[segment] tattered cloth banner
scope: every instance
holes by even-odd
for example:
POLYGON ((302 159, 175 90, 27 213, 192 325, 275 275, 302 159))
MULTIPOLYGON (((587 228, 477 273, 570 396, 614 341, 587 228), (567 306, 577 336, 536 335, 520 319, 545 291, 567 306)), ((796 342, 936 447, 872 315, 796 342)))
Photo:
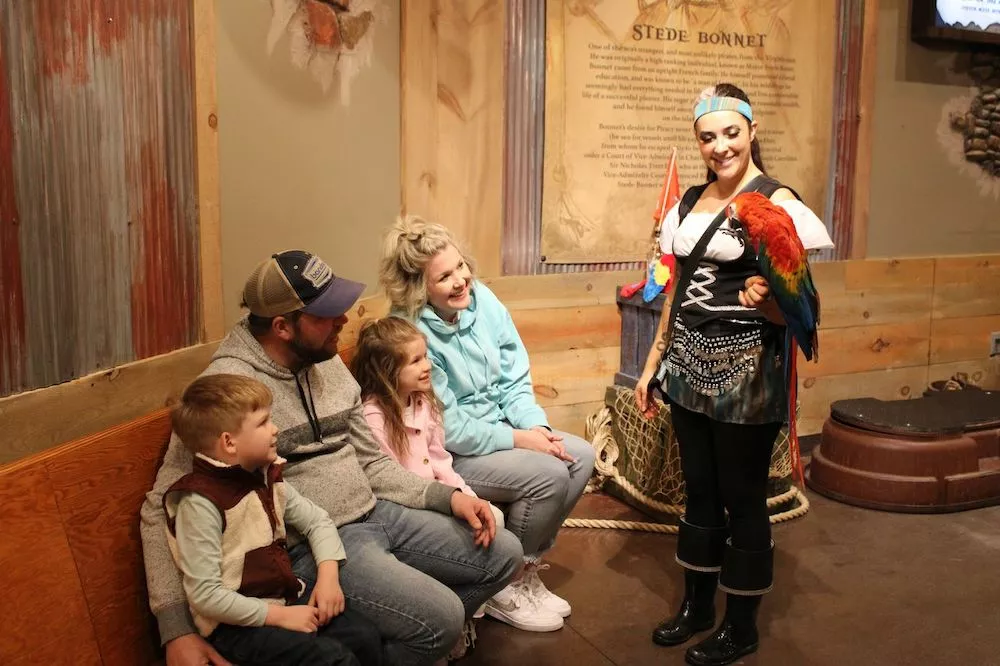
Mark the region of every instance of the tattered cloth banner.
POLYGON ((324 92, 328 92, 335 73, 340 75, 340 101, 346 105, 350 100, 350 85, 363 66, 369 66, 373 47, 374 24, 382 18, 376 0, 271 0, 273 16, 267 39, 267 49, 269 56, 285 31, 290 34, 290 51, 292 63, 302 69, 307 69, 320 84, 324 92))

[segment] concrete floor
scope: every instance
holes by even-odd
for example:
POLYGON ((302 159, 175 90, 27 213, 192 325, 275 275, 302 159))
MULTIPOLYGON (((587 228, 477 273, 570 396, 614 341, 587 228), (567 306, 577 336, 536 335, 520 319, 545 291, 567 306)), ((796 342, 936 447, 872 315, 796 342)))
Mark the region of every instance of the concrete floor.
MULTIPOLYGON (((869 511, 834 502, 809 492, 812 509, 805 517, 773 527, 776 545, 775 590, 765 597, 760 613, 761 649, 738 663, 750 665, 801 666, 867 666, 871 665, 986 666, 1000 663, 1000 507, 942 515, 910 515, 869 511)), ((461 666, 608 665, 683 664, 684 647, 662 648, 651 643, 650 630, 678 604, 682 593, 680 569, 673 562, 676 536, 616 530, 564 528, 548 560, 552 568, 542 576, 550 588, 571 602, 574 611, 562 630, 545 635, 520 632, 487 617, 478 623, 478 646, 459 662, 461 666)), ((608 495, 584 496, 573 517, 632 518, 642 516, 608 495)))

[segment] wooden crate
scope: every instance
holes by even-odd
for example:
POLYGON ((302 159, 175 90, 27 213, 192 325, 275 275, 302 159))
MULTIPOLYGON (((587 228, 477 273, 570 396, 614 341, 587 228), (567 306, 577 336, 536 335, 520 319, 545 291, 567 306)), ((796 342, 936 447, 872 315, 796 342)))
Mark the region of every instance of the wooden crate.
POLYGON ((665 295, 661 293, 650 303, 643 302, 641 291, 628 298, 623 298, 620 294, 621 286, 616 287, 616 298, 621 314, 621 342, 619 371, 615 375, 614 384, 628 388, 634 388, 637 381, 643 370, 648 353, 653 344, 663 305, 666 300, 665 295))

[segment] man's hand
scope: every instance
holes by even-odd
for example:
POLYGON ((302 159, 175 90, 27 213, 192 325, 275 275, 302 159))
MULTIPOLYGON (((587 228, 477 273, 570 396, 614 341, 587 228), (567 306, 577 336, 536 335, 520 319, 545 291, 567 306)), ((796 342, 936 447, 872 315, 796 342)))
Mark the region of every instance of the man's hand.
POLYGON ((319 563, 317 580, 307 605, 317 608, 319 614, 318 618, 320 626, 325 626, 329 621, 343 612, 345 607, 345 598, 339 582, 339 563, 335 560, 326 560, 319 563))
POLYGON ((472 497, 456 490, 451 497, 451 504, 452 514, 457 518, 463 520, 469 524, 475 534, 475 544, 484 547, 488 547, 495 536, 496 526, 494 517, 488 502, 477 497, 472 497))
POLYGON ((180 636, 166 643, 166 658, 167 666, 233 666, 230 662, 223 658, 218 653, 210 644, 197 634, 192 633, 180 636))

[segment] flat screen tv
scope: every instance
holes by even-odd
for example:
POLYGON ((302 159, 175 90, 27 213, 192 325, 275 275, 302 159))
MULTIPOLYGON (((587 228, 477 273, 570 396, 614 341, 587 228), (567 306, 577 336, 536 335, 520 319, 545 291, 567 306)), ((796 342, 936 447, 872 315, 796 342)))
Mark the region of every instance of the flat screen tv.
POLYGON ((911 25, 911 37, 916 41, 926 45, 943 44, 995 45, 1000 48, 1000 0, 912 0, 911 25))

